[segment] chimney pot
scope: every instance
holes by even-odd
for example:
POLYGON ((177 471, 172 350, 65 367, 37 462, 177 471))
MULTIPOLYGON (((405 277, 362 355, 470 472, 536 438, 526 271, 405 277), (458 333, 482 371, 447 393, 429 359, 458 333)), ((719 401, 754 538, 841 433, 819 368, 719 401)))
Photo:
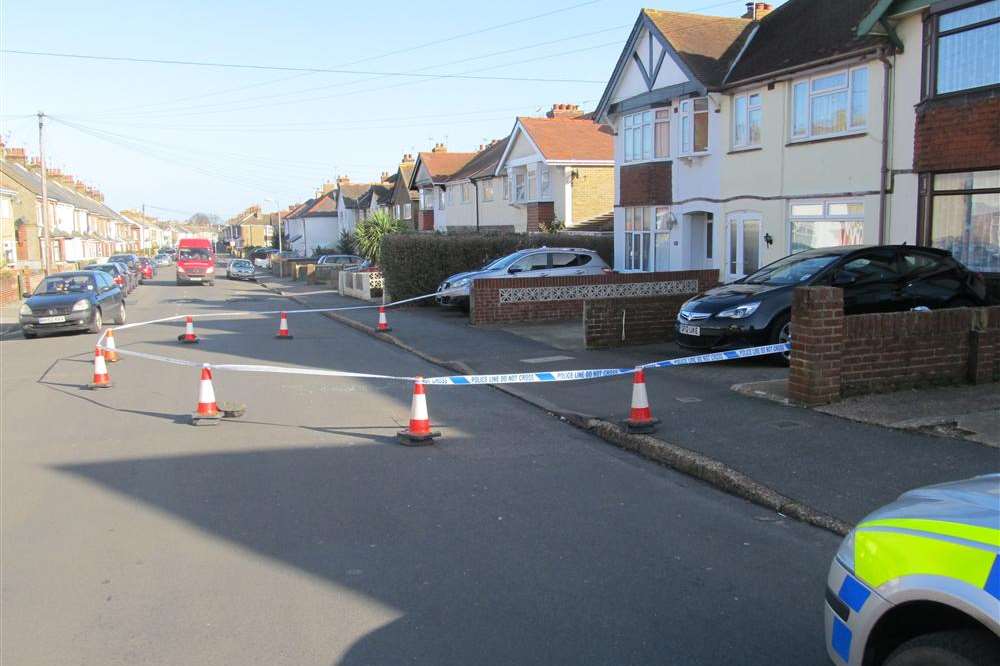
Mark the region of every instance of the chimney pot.
POLYGON ((546 113, 546 117, 551 118, 573 118, 584 115, 577 104, 557 103, 552 105, 550 111, 546 113))
POLYGON ((762 19, 773 10, 773 6, 771 4, 764 2, 746 2, 746 13, 741 18, 759 21, 762 19))
POLYGON ((16 163, 22 166, 26 166, 27 157, 26 156, 25 149, 21 147, 13 147, 6 149, 5 158, 7 161, 16 163))
POLYGON ((436 153, 439 152, 447 152, 447 149, 444 143, 438 143, 432 148, 432 152, 436 153))

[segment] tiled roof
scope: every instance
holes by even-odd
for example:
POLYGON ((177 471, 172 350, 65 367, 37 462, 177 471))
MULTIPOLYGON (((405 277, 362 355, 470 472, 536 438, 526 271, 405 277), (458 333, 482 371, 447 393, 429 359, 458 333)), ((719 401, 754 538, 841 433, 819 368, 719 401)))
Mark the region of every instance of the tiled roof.
POLYGON ((508 142, 508 136, 492 143, 479 152, 460 169, 450 177, 448 181, 458 181, 473 178, 488 177, 492 176, 508 142))
POLYGON ((347 183, 340 185, 339 191, 340 195, 344 200, 346 208, 357 208, 360 198, 371 189, 371 184, 365 183, 347 183))
POLYGON ((883 38, 873 36, 857 37, 854 30, 872 6, 872 0, 789 0, 761 20, 757 30, 739 61, 728 76, 726 82, 733 82, 765 75, 772 72, 851 52, 885 43, 883 38))
MULTIPOLYGON (((117 212, 104 204, 88 197, 84 196, 73 190, 62 185, 53 179, 47 179, 47 194, 50 200, 68 204, 102 217, 119 220, 125 220, 117 212)), ((19 164, 6 161, 0 161, 0 173, 37 195, 41 194, 41 179, 39 175, 19 164)))
POLYGON ((721 84, 733 60, 737 56, 754 22, 747 19, 648 9, 642 9, 644 13, 667 40, 698 80, 707 87, 717 87, 721 84))
POLYGON ((441 151, 437 152, 419 152, 419 159, 431 177, 434 182, 443 182, 447 180, 477 154, 473 152, 450 152, 441 151))
POLYGON ((549 118, 519 117, 518 121, 534 142, 547 160, 573 161, 613 161, 614 153, 612 129, 604 125, 599 125, 591 120, 578 118, 549 118))
POLYGON ((337 194, 335 189, 313 201, 312 205, 300 213, 300 217, 316 217, 321 216, 328 217, 337 215, 337 194))

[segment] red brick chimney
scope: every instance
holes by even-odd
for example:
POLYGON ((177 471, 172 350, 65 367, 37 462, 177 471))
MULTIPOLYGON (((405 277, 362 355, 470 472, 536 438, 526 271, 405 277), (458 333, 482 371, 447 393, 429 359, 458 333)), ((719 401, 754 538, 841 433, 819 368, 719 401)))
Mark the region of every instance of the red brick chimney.
POLYGON ((573 104, 568 104, 558 103, 553 105, 550 111, 546 113, 546 118, 574 118, 583 115, 583 112, 580 110, 579 105, 573 104))
POLYGON ((411 153, 405 153, 402 157, 401 161, 401 165, 410 165, 414 163, 414 159, 411 153))
POLYGON ((380 182, 383 183, 387 182, 391 174, 387 171, 382 171, 381 174, 380 178, 380 182))
POLYGON ((432 149, 431 153, 446 152, 447 152, 447 149, 444 143, 437 143, 432 149))
POLYGON ((73 189, 80 194, 87 195, 89 189, 87 185, 81 181, 77 180, 73 185, 73 189))
POLYGON ((28 163, 28 168, 32 171, 36 173, 40 173, 41 165, 40 158, 36 157, 31 157, 28 163))
POLYGON ((6 148, 4 157, 6 161, 19 164, 23 167, 27 166, 27 159, 25 149, 20 147, 6 148))
POLYGON ((746 13, 741 18, 760 21, 762 19, 773 10, 772 5, 764 2, 746 2, 746 13))
POLYGON ((349 177, 345 175, 346 176, 339 176, 336 181, 338 188, 343 185, 350 184, 351 181, 350 181, 349 177))

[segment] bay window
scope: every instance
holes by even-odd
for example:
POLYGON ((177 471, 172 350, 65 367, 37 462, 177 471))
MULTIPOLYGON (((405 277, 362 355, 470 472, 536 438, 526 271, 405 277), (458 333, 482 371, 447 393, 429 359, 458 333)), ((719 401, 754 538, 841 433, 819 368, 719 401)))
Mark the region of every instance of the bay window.
POLYGON ((434 192, 432 188, 421 188, 419 191, 419 204, 421 210, 432 210, 434 207, 434 192))
POLYGON ((868 95, 868 71, 866 66, 852 69, 826 73, 795 82, 792 89, 792 139, 807 139, 855 132, 865 129, 867 125, 868 95))
POLYGON ((933 176, 932 198, 930 228, 930 245, 949 250, 955 258, 974 271, 1000 273, 1000 170, 939 174, 933 176))
POLYGON ((543 164, 539 166, 539 171, 540 193, 542 199, 547 198, 550 194, 550 176, 549 167, 543 164))
POLYGON ((511 197, 511 186, 509 177, 503 175, 502 179, 503 195, 504 201, 510 201, 511 197))
POLYGON ((762 110, 761 95, 757 93, 735 95, 733 102, 733 148, 757 147, 761 145, 761 132, 762 110))
POLYGON ((1000 84, 1000 4, 1000 0, 990 0, 939 14, 933 18, 930 25, 935 34, 928 42, 931 52, 928 61, 934 64, 928 69, 933 80, 930 87, 934 94, 944 94, 1000 84))
POLYGON ((438 189, 438 209, 442 211, 445 207, 445 200, 446 196, 445 189, 438 189))
POLYGON ((646 272, 669 270, 669 262, 670 234, 672 215, 669 207, 630 207, 625 209, 625 270, 646 272))
POLYGON ((855 245, 864 243, 864 206, 862 202, 846 200, 831 200, 825 201, 793 202, 790 206, 790 249, 792 253, 814 248, 855 245))
POLYGON ((527 173, 527 200, 532 201, 536 200, 537 176, 536 170, 529 167, 526 171, 527 173))
POLYGON ((512 175, 514 183, 514 201, 519 202, 526 200, 526 176, 524 170, 514 170, 512 175))
POLYGON ((670 109, 660 109, 658 110, 649 110, 624 116, 622 133, 623 141, 624 162, 632 162, 669 157, 669 143, 670 109))
POLYGON ((708 126, 709 118, 708 102, 707 98, 696 98, 682 101, 680 106, 681 124, 681 155, 690 155, 704 153, 709 150, 708 126))

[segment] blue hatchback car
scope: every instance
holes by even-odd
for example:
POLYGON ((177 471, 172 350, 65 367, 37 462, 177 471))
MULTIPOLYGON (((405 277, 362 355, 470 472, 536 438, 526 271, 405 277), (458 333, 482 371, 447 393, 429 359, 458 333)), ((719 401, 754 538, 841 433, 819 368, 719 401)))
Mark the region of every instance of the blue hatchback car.
POLYGON ((105 318, 112 318, 118 325, 126 323, 126 313, 124 293, 119 285, 115 284, 110 275, 99 271, 77 271, 53 274, 47 277, 38 285, 32 294, 24 294, 25 300, 19 311, 19 320, 23 336, 30 339, 42 334, 66 331, 86 331, 97 333, 101 331, 105 318))

